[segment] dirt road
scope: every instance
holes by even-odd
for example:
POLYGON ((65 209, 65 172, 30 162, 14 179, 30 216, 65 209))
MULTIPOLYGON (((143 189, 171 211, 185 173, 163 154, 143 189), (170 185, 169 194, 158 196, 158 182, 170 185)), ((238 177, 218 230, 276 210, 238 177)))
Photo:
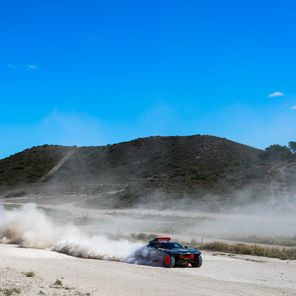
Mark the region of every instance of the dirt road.
POLYGON ((125 295, 165 295, 169 296, 206 295, 224 296, 229 295, 263 295, 296 295, 296 262, 246 256, 229 256, 210 254, 204 254, 204 265, 200 269, 186 268, 179 268, 169 269, 106 261, 81 259, 45 250, 19 248, 13 245, 0 245, 0 294, 15 289, 15 295, 98 295, 102 296, 125 295), (36 274, 32 277, 28 277, 25 273, 31 271, 36 274))

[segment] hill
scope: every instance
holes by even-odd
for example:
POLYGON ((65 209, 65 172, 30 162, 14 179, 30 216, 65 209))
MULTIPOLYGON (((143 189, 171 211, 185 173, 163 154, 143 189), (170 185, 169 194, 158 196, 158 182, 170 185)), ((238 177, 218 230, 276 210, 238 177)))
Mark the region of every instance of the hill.
MULTIPOLYGON (((193 136, 154 137, 142 138, 127 142, 111 145, 95 147, 70 147, 47 145, 32 148, 0 160, 0 187, 2 192, 9 195, 17 194, 22 195, 22 191, 49 194, 61 193, 66 194, 85 194, 95 196, 101 196, 111 191, 117 191, 112 195, 108 195, 109 200, 116 199, 119 206, 134 203, 141 197, 157 192, 167 195, 172 199, 184 196, 200 200, 215 196, 223 199, 227 197, 230 201, 236 191, 252 186, 256 190, 250 195, 258 194, 259 184, 261 191, 268 192, 271 183, 276 184, 279 190, 287 189, 287 184, 283 184, 283 170, 292 176, 295 168, 295 162, 265 162, 260 159, 261 150, 257 149, 218 137, 197 135, 193 136), (271 179, 276 181, 270 183, 271 179)), ((288 183, 295 180, 290 178, 288 183)))

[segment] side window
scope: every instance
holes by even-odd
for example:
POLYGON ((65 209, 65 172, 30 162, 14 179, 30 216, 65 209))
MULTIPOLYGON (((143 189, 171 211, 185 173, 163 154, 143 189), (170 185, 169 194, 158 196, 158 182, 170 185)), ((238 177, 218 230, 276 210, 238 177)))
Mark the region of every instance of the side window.
POLYGON ((155 243, 150 243, 149 242, 148 247, 153 248, 155 247, 155 243))

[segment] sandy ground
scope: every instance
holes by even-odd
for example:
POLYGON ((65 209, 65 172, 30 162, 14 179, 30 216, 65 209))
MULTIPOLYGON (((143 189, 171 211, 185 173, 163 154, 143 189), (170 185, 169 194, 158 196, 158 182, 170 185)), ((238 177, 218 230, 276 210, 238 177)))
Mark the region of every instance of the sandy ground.
POLYGON ((213 295, 217 296, 228 295, 267 295, 296 295, 296 262, 247 256, 230 256, 204 253, 204 265, 199 269, 188 268, 179 268, 169 269, 98 260, 92 260, 76 258, 46 250, 28 249, 20 248, 14 245, 0 245, 0 295, 121 295, 168 295, 185 295, 213 295), (28 277, 24 274, 30 271, 34 272, 36 276, 28 277), (61 281, 61 285, 55 283, 57 279, 61 281), (13 290, 15 294, 7 294, 13 290))
MULTIPOLYGON (((296 261, 283 261, 276 259, 249 256, 208 253, 203 253, 204 265, 200 268, 179 268, 169 269, 116 262, 84 259, 69 256, 47 250, 30 249, 20 248, 14 245, 0 245, 0 295, 104 295, 108 296, 121 295, 163 295, 170 296, 209 295, 213 296, 240 295, 296 295, 296 261), (26 272, 34 272, 34 277, 27 277, 26 272)), ((81 225, 83 231, 91 233, 95 230, 101 233, 114 233, 128 230, 148 232, 152 230, 166 229, 168 225, 175 225, 174 238, 183 239, 190 239, 184 233, 184 222, 187 229, 187 223, 197 218, 212 219, 218 216, 205 213, 194 213, 144 210, 140 209, 114 210, 96 210, 80 208, 76 203, 76 197, 62 203, 51 203, 35 197, 27 199, 12 199, 4 204, 11 205, 35 202, 44 209, 60 211, 63 217, 65 212, 73 220, 83 216, 94 220, 91 225, 81 225)), ((236 224, 240 225, 241 216, 230 217, 236 224)), ((292 224, 289 216, 283 225, 292 224)), ((222 215, 219 220, 223 221, 229 217, 222 215)))

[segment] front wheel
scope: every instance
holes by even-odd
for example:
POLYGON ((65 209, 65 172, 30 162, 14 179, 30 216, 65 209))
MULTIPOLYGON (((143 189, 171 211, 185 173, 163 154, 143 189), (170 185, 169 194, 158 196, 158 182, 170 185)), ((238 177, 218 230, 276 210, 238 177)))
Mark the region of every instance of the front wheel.
POLYGON ((202 263, 202 259, 201 255, 197 255, 194 260, 195 261, 191 264, 192 266, 192 267, 196 268, 201 267, 202 263))
POLYGON ((167 254, 166 253, 163 257, 163 266, 169 268, 170 268, 174 267, 175 263, 175 259, 174 257, 167 254))

